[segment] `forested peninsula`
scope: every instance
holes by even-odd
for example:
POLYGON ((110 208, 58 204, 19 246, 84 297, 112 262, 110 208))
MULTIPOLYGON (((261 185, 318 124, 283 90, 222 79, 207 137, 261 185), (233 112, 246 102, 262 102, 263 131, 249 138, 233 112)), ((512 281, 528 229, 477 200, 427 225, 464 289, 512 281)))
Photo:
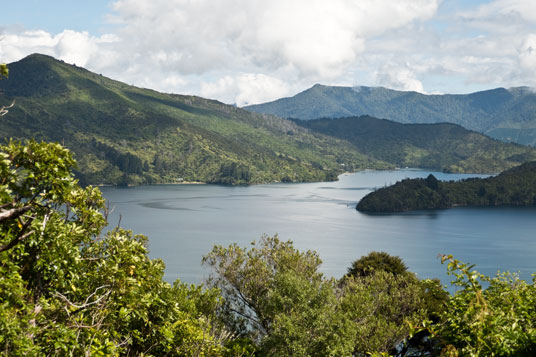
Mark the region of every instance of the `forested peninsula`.
POLYGON ((532 161, 510 169, 496 176, 483 179, 479 178, 472 178, 459 181, 440 182, 431 174, 425 179, 406 179, 388 187, 382 188, 367 195, 358 203, 356 210, 364 212, 401 212, 405 211, 447 208, 457 206, 536 206, 536 161, 532 161))

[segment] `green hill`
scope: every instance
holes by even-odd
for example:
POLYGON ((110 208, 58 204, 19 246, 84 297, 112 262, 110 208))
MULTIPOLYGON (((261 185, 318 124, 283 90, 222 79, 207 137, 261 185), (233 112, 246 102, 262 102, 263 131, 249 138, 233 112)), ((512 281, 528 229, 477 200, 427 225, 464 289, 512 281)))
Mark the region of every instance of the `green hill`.
POLYGON ((74 152, 78 163, 77 173, 83 183, 106 184, 169 183, 183 181, 196 181, 216 183, 255 183, 281 181, 314 181, 335 179, 342 167, 359 168, 383 168, 389 165, 368 158, 343 141, 318 134, 311 135, 308 131, 287 120, 267 115, 256 114, 215 101, 192 96, 165 94, 124 84, 47 56, 35 54, 9 65, 9 78, 0 81, 0 106, 16 101, 16 105, 0 121, 0 131, 4 139, 13 138, 20 139, 31 138, 62 143, 74 152))
POLYGON ((495 177, 483 179, 475 178, 458 181, 440 182, 432 174, 425 179, 407 179, 396 183, 395 185, 380 189, 365 196, 357 205, 357 210, 367 212, 397 212, 415 210, 446 208, 456 206, 536 206, 536 162, 533 161, 508 170, 495 177))
POLYGON ((380 87, 343 87, 316 85, 290 98, 283 98, 272 102, 244 107, 254 112, 270 114, 285 118, 309 119, 346 117, 364 115, 387 119, 403 123, 429 123, 448 122, 457 124, 469 129, 481 132, 504 141, 512 141, 524 144, 536 145, 536 92, 527 87, 521 87, 508 89, 500 88, 463 95, 426 95, 415 92, 398 91, 380 87))
POLYGON ((536 160, 536 149, 516 144, 504 143, 476 132, 467 130, 458 125, 446 123, 430 124, 403 124, 383 119, 378 119, 367 116, 333 119, 301 120, 293 120, 299 125, 314 131, 348 141, 359 151, 379 160, 391 163, 398 167, 413 167, 426 168, 450 172, 463 172, 490 173, 499 172, 530 160, 536 160))

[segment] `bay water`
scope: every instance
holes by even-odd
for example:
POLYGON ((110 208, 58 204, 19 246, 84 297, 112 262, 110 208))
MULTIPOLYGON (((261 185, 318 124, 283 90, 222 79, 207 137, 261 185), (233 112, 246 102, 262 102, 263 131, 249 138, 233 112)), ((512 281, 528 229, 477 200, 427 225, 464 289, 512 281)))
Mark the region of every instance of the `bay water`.
MULTIPOLYGON (((497 208, 469 207, 390 214, 364 214, 355 210, 357 202, 367 193, 405 178, 426 177, 430 172, 420 170, 405 169, 389 171, 366 171, 341 175, 338 182, 300 183, 285 183, 245 186, 199 185, 192 184, 143 186, 126 188, 103 187, 102 191, 112 211, 109 216, 110 228, 118 225, 148 236, 150 257, 163 259, 166 265, 165 279, 171 282, 177 279, 190 283, 200 283, 209 273, 201 264, 202 256, 208 253, 214 245, 226 246, 233 243, 248 247, 251 241, 260 239, 263 234, 279 236, 281 240, 292 240, 299 250, 317 250, 323 262, 321 269, 327 276, 341 278, 353 261, 372 251, 384 251, 402 258, 410 270, 422 278, 440 278, 445 285, 451 280, 446 274, 446 266, 441 264, 438 254, 452 254, 457 259, 475 264, 475 269, 494 276, 497 270, 519 272, 522 278, 529 280, 536 269, 536 208, 501 207, 497 208)), ((433 173, 439 180, 456 180, 479 175, 433 173)))

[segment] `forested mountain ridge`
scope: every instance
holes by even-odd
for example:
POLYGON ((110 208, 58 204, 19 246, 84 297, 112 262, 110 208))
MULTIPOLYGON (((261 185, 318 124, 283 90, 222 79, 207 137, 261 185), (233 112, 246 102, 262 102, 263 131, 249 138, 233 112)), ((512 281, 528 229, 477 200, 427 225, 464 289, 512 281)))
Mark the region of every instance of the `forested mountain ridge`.
POLYGON ((394 185, 380 189, 365 196, 358 204, 356 210, 370 212, 398 212, 414 210, 445 208, 456 206, 536 206, 536 160, 513 168, 502 173, 497 176, 483 179, 475 178, 458 181, 440 182, 431 174, 425 179, 408 179, 398 182, 394 185))
POLYGON ((450 172, 496 173, 515 166, 527 161, 536 160, 536 149, 516 144, 501 142, 476 132, 465 129, 459 125, 447 123, 427 124, 403 124, 383 119, 379 119, 367 116, 330 119, 302 120, 293 120, 299 125, 317 132, 345 140, 355 146, 357 150, 379 160, 391 163, 398 167, 418 167, 450 172))
POLYGON ((359 168, 384 168, 389 166, 370 159, 342 141, 321 135, 310 135, 308 131, 289 121, 271 116, 256 114, 215 101, 193 96, 166 94, 130 86, 44 55, 35 54, 8 65, 10 77, 0 81, 0 106, 15 100, 16 104, 0 122, 2 138, 29 139, 61 142, 73 151, 78 162, 77 174, 83 183, 108 184, 168 183, 182 181, 197 181, 219 183, 255 183, 281 181, 314 181, 335 179, 342 167, 359 168))
POLYGON ((346 117, 353 116, 368 115, 379 118, 383 118, 403 123, 428 123, 451 122, 502 140, 534 145, 536 144, 536 92, 529 87, 501 88, 461 95, 427 95, 415 92, 393 90, 381 87, 350 87, 326 86, 318 84, 290 98, 283 98, 272 102, 244 107, 246 109, 260 113, 272 114, 285 118, 309 119, 346 117))

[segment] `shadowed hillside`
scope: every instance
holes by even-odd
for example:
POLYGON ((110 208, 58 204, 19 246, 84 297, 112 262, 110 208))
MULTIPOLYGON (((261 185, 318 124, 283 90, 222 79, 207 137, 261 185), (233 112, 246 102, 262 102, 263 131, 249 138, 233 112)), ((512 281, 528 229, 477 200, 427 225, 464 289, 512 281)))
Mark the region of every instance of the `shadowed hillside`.
POLYGON ((379 160, 385 161, 400 167, 414 167, 435 169, 447 172, 464 172, 487 173, 499 172, 530 160, 536 160, 536 149, 515 144, 501 142, 476 132, 467 130, 458 125, 446 123, 430 124, 403 124, 383 119, 378 119, 368 116, 332 119, 304 120, 293 120, 299 125, 317 132, 345 140, 354 145, 357 150, 379 160))

